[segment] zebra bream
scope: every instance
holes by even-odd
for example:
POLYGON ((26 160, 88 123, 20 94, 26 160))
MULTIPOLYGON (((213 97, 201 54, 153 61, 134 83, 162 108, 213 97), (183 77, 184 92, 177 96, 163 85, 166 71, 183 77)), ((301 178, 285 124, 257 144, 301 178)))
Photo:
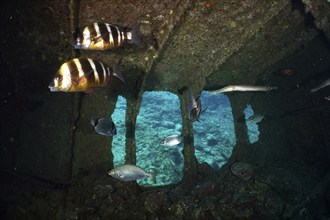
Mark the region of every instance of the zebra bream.
POLYGON ((93 93, 93 88, 100 86, 107 87, 112 74, 113 75, 120 79, 123 82, 125 82, 124 76, 121 73, 120 68, 121 62, 121 58, 113 68, 111 68, 99 61, 94 60, 89 58, 75 58, 63 64, 59 69, 55 75, 49 86, 50 91, 55 92, 60 92, 58 91, 67 92, 80 92, 93 93))
POLYGON ((82 34, 83 35, 79 34, 74 45, 75 49, 99 50, 107 50, 123 46, 127 42, 133 43, 140 48, 142 47, 141 44, 140 39, 138 35, 139 34, 140 24, 135 25, 131 30, 127 28, 116 26, 106 23, 93 23, 93 24, 85 27, 82 34))

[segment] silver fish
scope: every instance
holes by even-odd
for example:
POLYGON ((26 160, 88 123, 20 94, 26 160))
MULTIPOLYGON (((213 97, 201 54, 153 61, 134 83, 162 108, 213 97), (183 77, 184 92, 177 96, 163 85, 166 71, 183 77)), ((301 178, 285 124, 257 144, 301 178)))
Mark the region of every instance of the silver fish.
POLYGON ((228 86, 227 86, 218 90, 211 91, 208 93, 212 94, 216 94, 228 92, 239 91, 262 91, 266 92, 275 89, 277 89, 277 87, 264 86, 260 86, 244 85, 230 85, 228 86))
POLYGON ((97 133, 101 135, 108 136, 112 136, 117 134, 116 126, 115 125, 113 121, 108 118, 91 118, 91 124, 94 128, 97 133))
POLYGON ((171 135, 165 138, 161 141, 160 145, 165 146, 173 146, 178 145, 180 144, 182 140, 182 136, 180 135, 171 135))
POLYGON ((200 115, 200 114, 206 110, 207 109, 202 110, 201 100, 199 95, 197 98, 194 97, 191 89, 189 89, 189 98, 188 107, 187 105, 189 118, 190 119, 193 121, 199 121, 200 115))
POLYGON ((255 114, 253 115, 246 119, 248 120, 245 120, 249 123, 256 123, 256 124, 262 121, 264 117, 264 115, 259 114, 255 114))
POLYGON ((150 177, 152 181, 156 184, 156 177, 154 173, 148 173, 141 168, 134 165, 127 164, 116 167, 108 172, 109 175, 117 179, 124 181, 134 181, 138 179, 143 179, 149 177, 150 177))
POLYGON ((312 93, 317 91, 325 87, 330 85, 330 78, 326 80, 318 86, 310 90, 311 93, 312 91, 312 93))

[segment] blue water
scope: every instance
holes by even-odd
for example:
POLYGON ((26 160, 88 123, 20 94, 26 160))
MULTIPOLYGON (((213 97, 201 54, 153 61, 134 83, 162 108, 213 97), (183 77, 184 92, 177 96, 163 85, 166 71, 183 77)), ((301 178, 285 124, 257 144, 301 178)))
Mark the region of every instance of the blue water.
POLYGON ((115 167, 119 165, 121 165, 125 163, 124 159, 126 154, 125 153, 126 133, 125 121, 126 107, 126 100, 123 96, 118 96, 118 100, 117 101, 115 110, 112 115, 112 119, 116 126, 117 130, 117 135, 113 136, 112 147, 111 146, 112 153, 114 156, 113 163, 115 167))
POLYGON ((194 122, 193 126, 195 149, 195 154, 197 158, 200 163, 205 162, 209 164, 214 169, 220 169, 223 164, 226 163, 231 154, 234 144, 235 146, 236 140, 233 119, 232 111, 228 97, 222 94, 211 95, 207 92, 202 92, 201 96, 201 100, 203 109, 208 108, 202 114, 200 118, 200 122, 194 122))
MULTIPOLYGON (((177 96, 168 92, 145 92, 143 95, 142 101, 137 119, 136 127, 137 165, 148 171, 157 173, 157 185, 165 185, 177 182, 181 180, 183 173, 183 159, 182 150, 183 144, 171 147, 165 147, 160 145, 161 140, 166 137, 173 134, 181 134, 182 124, 182 120, 179 100, 177 96)), ((141 185, 148 185, 152 184, 149 178, 137 182, 141 185)))
MULTIPOLYGON (((178 182, 182 179, 184 160, 182 152, 183 148, 183 143, 177 146, 169 147, 165 147, 160 145, 161 140, 170 135, 177 134, 181 134, 182 122, 179 98, 174 94, 167 92, 144 92, 136 124, 136 131, 135 135, 137 148, 136 151, 137 165, 148 172, 152 172, 157 174, 157 185, 166 185, 178 182)), ((228 97, 222 94, 212 95, 206 92, 202 92, 201 98, 203 109, 208 108, 202 114, 200 118, 200 122, 193 122, 193 129, 195 148, 195 154, 199 163, 207 163, 215 170, 220 169, 222 165, 226 163, 236 142, 232 111, 228 97)), ((125 98, 119 96, 112 118, 117 127, 117 135, 113 137, 112 148, 112 152, 114 156, 114 165, 117 166, 125 163, 125 122, 126 102, 125 98)), ((256 142, 259 133, 257 125, 248 123, 248 129, 250 142, 256 142)), ((138 184, 145 186, 156 185, 148 178, 141 180, 137 180, 138 184)), ((253 114, 252 108, 248 106, 244 111, 246 119, 253 114)))

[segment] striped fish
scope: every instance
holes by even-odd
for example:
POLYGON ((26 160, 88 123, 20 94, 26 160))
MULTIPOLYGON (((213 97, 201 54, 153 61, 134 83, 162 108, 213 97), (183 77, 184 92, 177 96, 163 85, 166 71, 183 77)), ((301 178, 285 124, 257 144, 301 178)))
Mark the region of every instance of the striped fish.
POLYGON ((127 28, 115 26, 107 23, 93 23, 93 24, 84 28, 82 35, 78 36, 74 45, 75 49, 101 50, 106 50, 123 46, 124 43, 129 42, 136 44, 140 49, 142 46, 138 35, 140 27, 140 24, 135 25, 130 31, 127 28))
POLYGON ((125 82, 124 78, 120 71, 121 59, 118 62, 113 69, 99 61, 93 60, 89 58, 75 58, 63 64, 55 75, 49 86, 50 92, 56 92, 60 91, 65 92, 78 92, 82 91, 88 93, 92 93, 94 92, 93 88, 100 86, 107 87, 111 76, 113 75, 120 79, 123 82, 125 82))

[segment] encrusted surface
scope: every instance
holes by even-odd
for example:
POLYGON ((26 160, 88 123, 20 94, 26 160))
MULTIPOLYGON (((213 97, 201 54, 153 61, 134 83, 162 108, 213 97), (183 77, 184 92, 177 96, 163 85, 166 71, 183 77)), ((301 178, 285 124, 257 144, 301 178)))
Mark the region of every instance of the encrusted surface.
MULTIPOLYGON (((0 216, 8 219, 45 218, 63 219, 92 218, 181 219, 267 219, 329 217, 329 173, 326 155, 329 140, 323 136, 330 130, 325 124, 327 117, 326 90, 310 96, 309 89, 328 75, 330 57, 325 45, 326 38, 315 38, 319 33, 312 27, 305 27, 305 16, 292 8, 292 1, 283 0, 270 2, 259 0, 237 1, 149 1, 63 1, 7 1, 1 2, 1 72, 1 109, 5 109, 2 118, 9 123, 2 123, 1 148, 1 163, 5 169, 1 173, 1 201, 0 216), (187 104, 186 91, 181 96, 177 91, 184 86, 192 87, 195 95, 204 88, 211 89, 227 84, 242 84, 273 83, 279 87, 277 94, 245 95, 229 94, 238 134, 238 142, 229 161, 240 160, 253 164, 256 168, 255 178, 245 182, 230 174, 227 163, 219 172, 213 172, 206 164, 197 164, 193 157, 194 149, 191 132, 191 124, 183 112, 183 134, 185 135, 187 164, 193 172, 186 172, 193 184, 179 184, 160 188, 144 189, 133 183, 124 183, 108 177, 105 172, 111 167, 109 148, 111 140, 93 134, 93 130, 89 122, 91 116, 102 116, 113 112, 117 95, 123 95, 127 100, 127 161, 135 163, 135 149, 134 130, 143 90, 167 90, 179 95, 182 112, 187 104), (91 57, 112 65, 123 56, 122 70, 127 80, 127 85, 114 78, 110 83, 110 90, 102 89, 93 95, 50 93, 47 86, 60 64, 76 56, 91 57), (104 22, 131 27, 140 22, 143 49, 138 49, 133 45, 109 51, 74 51, 72 47, 74 30, 95 22, 104 22), (266 111, 274 117, 260 126, 262 134, 258 143, 248 144, 244 126, 236 123, 248 102, 259 112, 266 111), (300 73, 291 78, 279 78, 275 73, 280 68, 287 68, 288 62, 300 73), (304 62, 311 62, 306 68, 302 68, 304 62), (311 190, 310 186, 316 186, 316 190, 311 190), (288 56, 298 51, 294 57, 288 56)), ((329 3, 325 1, 303 1, 306 12, 311 12, 315 19, 315 25, 329 37, 329 3)))

